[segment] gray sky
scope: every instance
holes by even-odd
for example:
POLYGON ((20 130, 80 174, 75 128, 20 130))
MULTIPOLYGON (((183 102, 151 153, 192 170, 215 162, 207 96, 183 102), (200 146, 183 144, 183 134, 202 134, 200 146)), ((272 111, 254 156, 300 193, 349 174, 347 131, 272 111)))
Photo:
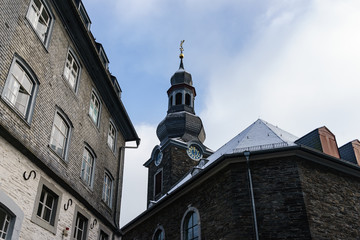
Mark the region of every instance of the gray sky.
POLYGON ((360 84, 360 0, 215 0, 211 1, 199 0, 84 0, 84 4, 92 21, 91 30, 97 40, 102 43, 110 61, 110 70, 117 78, 123 91, 123 102, 142 141, 139 150, 126 150, 125 168, 121 223, 123 225, 146 209, 147 169, 141 165, 149 159, 153 147, 159 143, 155 133, 157 125, 166 115, 167 107, 167 97, 166 92, 170 86, 170 78, 179 66, 179 42, 184 39, 184 67, 192 75, 197 94, 195 101, 195 112, 202 118, 207 137, 205 144, 214 151, 259 118, 263 119, 299 137, 321 126, 327 126, 336 136, 339 147, 348 142, 360 137, 360 112, 357 108, 360 84))

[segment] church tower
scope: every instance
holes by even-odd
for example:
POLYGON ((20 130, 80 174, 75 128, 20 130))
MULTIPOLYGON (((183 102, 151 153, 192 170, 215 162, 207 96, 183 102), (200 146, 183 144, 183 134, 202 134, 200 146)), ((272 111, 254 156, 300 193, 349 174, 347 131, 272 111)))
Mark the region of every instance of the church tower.
POLYGON ((155 146, 152 152, 151 158, 143 165, 149 169, 148 174, 148 204, 159 199, 165 194, 189 172, 194 167, 199 164, 200 160, 210 155, 213 152, 203 145, 205 138, 205 131, 201 119, 195 114, 194 105, 196 93, 192 80, 191 74, 185 71, 183 61, 184 56, 183 53, 182 41, 180 47, 180 64, 179 68, 173 75, 170 81, 171 85, 167 92, 168 98, 168 109, 166 117, 159 124, 157 128, 157 135, 160 141, 160 145, 155 146))

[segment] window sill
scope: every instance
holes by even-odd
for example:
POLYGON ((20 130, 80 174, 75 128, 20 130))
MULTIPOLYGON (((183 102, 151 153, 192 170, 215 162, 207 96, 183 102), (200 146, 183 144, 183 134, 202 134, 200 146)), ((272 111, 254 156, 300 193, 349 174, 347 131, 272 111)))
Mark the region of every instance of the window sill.
POLYGON ((98 132, 100 133, 100 125, 98 120, 98 123, 95 123, 92 118, 89 114, 88 112, 87 116, 88 114, 89 120, 98 132))
MULTIPOLYGON (((29 121, 32 119, 27 119, 17 110, 16 109, 10 102, 1 95, 1 99, 3 103, 7 105, 10 110, 17 115, 18 118, 24 123, 25 123, 26 127, 31 128, 31 125, 29 121)), ((32 110, 33 112, 33 109, 32 110)))
POLYGON ((93 187, 88 186, 81 177, 79 177, 80 181, 80 182, 84 187, 84 188, 92 194, 94 193, 93 187))
POLYGON ((50 146, 49 144, 48 147, 51 153, 57 157, 57 158, 61 160, 60 162, 66 165, 66 167, 68 163, 67 159, 67 156, 63 157, 59 156, 59 154, 54 151, 50 146))
POLYGON ((65 84, 70 90, 74 96, 78 99, 78 94, 77 96, 78 90, 79 79, 77 79, 77 85, 75 89, 73 89, 69 83, 69 82, 65 77, 63 74, 61 75, 63 80, 65 83, 65 84))

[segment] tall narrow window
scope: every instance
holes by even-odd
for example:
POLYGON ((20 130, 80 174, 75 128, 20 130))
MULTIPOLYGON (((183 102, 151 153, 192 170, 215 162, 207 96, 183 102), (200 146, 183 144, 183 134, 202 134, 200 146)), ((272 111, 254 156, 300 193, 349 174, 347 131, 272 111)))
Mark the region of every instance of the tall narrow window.
POLYGON ((1 207, 0 208, 0 239, 11 239, 8 237, 9 233, 10 226, 11 220, 11 215, 1 207))
POLYGON ((181 105, 182 103, 182 93, 177 93, 175 96, 175 105, 181 105))
POLYGON ((86 148, 85 147, 83 154, 81 172, 81 178, 88 187, 92 187, 92 181, 94 173, 94 155, 86 148))
POLYGON ((169 109, 172 105, 173 99, 173 96, 170 96, 169 101, 169 109))
POLYGON ((190 94, 186 93, 185 98, 185 104, 189 106, 191 105, 191 98, 190 94))
POLYGON ((200 234, 199 217, 197 211, 198 210, 188 210, 183 219, 182 226, 182 240, 199 240, 200 238, 200 234))
POLYGON ((64 70, 64 77, 68 82, 71 88, 75 91, 76 91, 79 73, 80 69, 79 70, 79 65, 71 51, 69 49, 68 53, 64 70))
POLYGON ((113 180, 109 173, 105 173, 104 178, 103 190, 102 194, 102 198, 105 203, 110 207, 111 207, 112 200, 111 202, 112 196, 113 180))
POLYGON ((57 112, 55 116, 51 134, 50 143, 50 148, 56 152, 61 158, 65 159, 68 140, 69 139, 70 127, 66 120, 61 116, 59 112, 57 112))
POLYGON ((154 192, 155 196, 161 193, 162 189, 162 183, 163 173, 161 169, 160 171, 155 174, 154 181, 155 179, 154 188, 154 192))
POLYGON ((78 212, 77 215, 75 224, 74 229, 73 239, 80 240, 85 240, 87 235, 87 228, 88 220, 85 216, 78 212))
POLYGON ((11 66, 2 94, 2 98, 13 108, 14 108, 19 115, 29 122, 30 121, 30 117, 35 99, 36 91, 38 83, 34 75, 29 73, 33 72, 24 66, 27 64, 21 64, 20 58, 15 57, 11 66))
POLYGON ((89 114, 91 118, 96 125, 98 125, 99 116, 100 108, 100 102, 98 98, 94 92, 94 90, 91 95, 91 99, 90 103, 89 114))
POLYGON ((46 44, 48 41, 51 26, 52 22, 52 17, 51 13, 47 8, 42 0, 32 0, 26 16, 29 21, 35 30, 37 34, 43 43, 46 44))
POLYGON ((112 151, 115 151, 115 145, 116 135, 116 131, 114 126, 111 121, 110 123, 109 121, 108 141, 107 139, 107 141, 108 145, 112 151))

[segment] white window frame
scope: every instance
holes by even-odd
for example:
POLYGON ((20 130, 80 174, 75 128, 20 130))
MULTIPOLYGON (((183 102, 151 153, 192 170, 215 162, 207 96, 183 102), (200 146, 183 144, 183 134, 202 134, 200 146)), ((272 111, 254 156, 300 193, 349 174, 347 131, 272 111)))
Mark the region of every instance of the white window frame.
POLYGON ((95 168, 96 156, 94 152, 90 146, 86 145, 83 152, 82 159, 81 168, 80 177, 85 185, 90 188, 92 189, 93 185, 93 181, 95 173, 95 168), (93 162, 89 162, 90 159, 93 162))
POLYGON ((72 127, 72 125, 70 121, 64 113, 59 109, 57 109, 55 113, 53 124, 50 137, 49 148, 58 156, 65 161, 67 160, 68 147, 69 145, 72 127), (58 137, 59 139, 60 135, 64 138, 62 142, 63 148, 62 152, 60 153, 56 150, 58 147, 60 143, 58 137), (62 125, 58 126, 57 127, 56 120, 60 118, 61 124, 62 125), (62 127, 65 126, 67 130, 66 133, 62 132, 62 127), (54 148, 53 146, 55 146, 55 150, 54 148))
POLYGON ((51 232, 56 235, 57 226, 59 217, 61 203, 62 193, 55 185, 49 182, 45 179, 41 177, 39 183, 35 200, 33 212, 31 217, 31 221, 51 232), (48 220, 44 219, 44 214, 43 216, 45 204, 41 202, 41 198, 42 194, 44 191, 48 194, 55 196, 51 211, 50 219, 48 220), (38 215, 38 211, 41 204, 42 208, 40 216, 38 215))
POLYGON ((94 124, 98 127, 99 127, 100 118, 101 110, 101 103, 100 99, 94 90, 92 90, 91 95, 89 109, 89 115, 94 124), (98 103, 97 116, 95 116, 95 114, 94 110, 96 106, 96 100, 98 103))
POLYGON ((46 48, 48 47, 50 41, 50 37, 52 30, 54 22, 54 16, 50 8, 46 2, 45 0, 31 0, 26 16, 26 18, 37 35, 46 48), (44 17, 44 13, 46 13, 48 18, 49 19, 46 23, 44 17), (40 3, 40 7, 36 5, 36 2, 40 3), (41 21, 45 23, 41 25, 41 21))
POLYGON ((84 219, 84 229, 82 229, 83 233, 81 239, 81 240, 85 240, 88 238, 89 228, 90 215, 88 214, 82 209, 77 205, 76 204, 74 215, 72 227, 71 240, 77 240, 78 231, 79 227, 79 217, 84 219))
POLYGON ((181 223, 181 240, 191 240, 193 239, 188 239, 186 234, 187 234, 185 227, 187 224, 187 222, 184 222, 188 220, 187 216, 189 215, 187 214, 195 213, 197 216, 197 222, 192 228, 195 226, 199 227, 198 228, 198 235, 196 239, 197 240, 201 240, 201 231, 200 216, 199 212, 196 208, 192 207, 189 207, 183 216, 181 223))
POLYGON ((66 57, 65 64, 63 74, 63 76, 66 81, 70 87, 74 92, 77 92, 81 71, 81 66, 79 61, 76 55, 72 49, 70 48, 69 47, 66 57), (74 64, 77 68, 77 71, 74 70, 74 64), (69 60, 69 55, 71 58, 71 60, 69 60), (74 78, 74 73, 76 73, 76 75, 74 78), (72 78, 74 82, 73 84, 72 82, 72 78))
POLYGON ((24 120, 28 123, 32 122, 31 121, 33 112, 35 104, 35 101, 38 89, 39 83, 35 75, 31 69, 21 57, 17 55, 15 55, 9 70, 7 78, 1 96, 4 101, 24 120), (28 96, 26 102, 20 103, 20 100, 25 98, 23 97, 27 95, 28 96), (24 108, 20 108, 21 105, 24 108), (24 84, 27 82, 29 84, 24 84), (31 86, 24 86, 29 85, 31 86))
POLYGON ((116 147, 117 133, 117 128, 116 130, 115 126, 111 120, 109 122, 108 136, 107 140, 107 144, 112 151, 115 152, 116 147))
POLYGON ((102 199, 106 204, 108 207, 112 208, 112 203, 113 189, 113 185, 114 179, 111 174, 107 171, 105 171, 104 176, 103 188, 102 195, 102 199))
POLYGON ((85 26, 88 31, 90 30, 91 22, 91 21, 84 6, 82 2, 80 0, 79 5, 79 7, 78 8, 80 16, 85 26))

